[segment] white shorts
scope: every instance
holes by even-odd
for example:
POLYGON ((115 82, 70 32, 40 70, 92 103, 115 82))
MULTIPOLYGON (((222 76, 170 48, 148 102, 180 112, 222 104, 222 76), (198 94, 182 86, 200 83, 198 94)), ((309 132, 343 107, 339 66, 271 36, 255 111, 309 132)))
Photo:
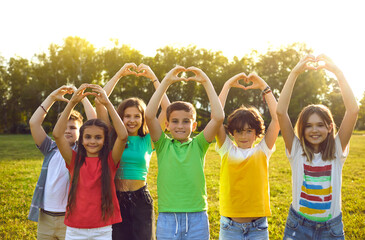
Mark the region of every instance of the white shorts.
POLYGON ((109 226, 98 228, 92 228, 88 229, 78 228, 68 227, 67 225, 66 234, 66 240, 78 240, 85 239, 106 240, 111 240, 112 238, 112 227, 110 224, 109 226))

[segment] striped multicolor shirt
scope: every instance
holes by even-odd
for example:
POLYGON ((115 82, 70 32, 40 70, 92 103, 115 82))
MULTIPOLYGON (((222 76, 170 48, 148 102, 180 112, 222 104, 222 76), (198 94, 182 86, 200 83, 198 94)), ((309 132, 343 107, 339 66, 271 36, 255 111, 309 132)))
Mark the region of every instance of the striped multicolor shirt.
POLYGON ((321 153, 314 154, 314 158, 311 163, 307 161, 305 156, 302 155, 303 151, 300 143, 297 137, 294 138, 290 156, 287 152, 287 154, 292 168, 292 182, 293 186, 292 190, 293 198, 293 208, 300 214, 308 219, 315 221, 322 222, 329 220, 339 215, 341 211, 341 195, 342 173, 342 168, 345 160, 348 154, 348 146, 343 153, 340 141, 338 136, 336 136, 336 150, 335 159, 330 161, 323 161, 321 153))

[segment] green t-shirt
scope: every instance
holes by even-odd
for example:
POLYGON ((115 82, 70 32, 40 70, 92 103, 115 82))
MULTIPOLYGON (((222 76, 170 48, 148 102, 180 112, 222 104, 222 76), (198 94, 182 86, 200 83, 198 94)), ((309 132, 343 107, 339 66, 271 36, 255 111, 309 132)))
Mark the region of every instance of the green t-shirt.
POLYGON ((158 195, 158 212, 197 212, 207 210, 207 198, 206 185, 204 171, 205 156, 208 149, 209 145, 204 136, 203 132, 186 142, 182 143, 169 137, 163 132, 158 141, 154 143, 158 161, 157 191, 158 195))

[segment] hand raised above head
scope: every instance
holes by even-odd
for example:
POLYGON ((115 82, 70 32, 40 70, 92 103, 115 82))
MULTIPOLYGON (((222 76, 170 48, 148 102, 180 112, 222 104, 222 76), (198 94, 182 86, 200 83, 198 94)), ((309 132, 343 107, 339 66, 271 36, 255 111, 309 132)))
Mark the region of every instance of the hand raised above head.
POLYGON ((129 75, 137 75, 136 69, 137 71, 137 65, 134 63, 125 63, 121 69, 119 71, 120 77, 126 76, 129 75))
POLYGON ((187 72, 191 72, 195 74, 195 76, 190 77, 186 80, 189 81, 195 81, 200 83, 204 83, 210 81, 207 75, 200 69, 196 67, 192 66, 186 69, 187 72))
POLYGON ((59 88, 53 91, 50 95, 54 100, 55 101, 63 101, 68 102, 70 101, 63 96, 66 94, 71 94, 77 89, 73 86, 70 86, 64 85, 59 88))
POLYGON ((184 67, 180 66, 176 66, 167 73, 163 80, 164 81, 169 81, 167 82, 172 83, 180 81, 186 81, 187 79, 182 77, 178 77, 178 74, 182 72, 186 72, 186 69, 184 67))
POLYGON ((248 86, 245 87, 246 90, 251 89, 258 89, 263 90, 267 87, 267 83, 260 77, 256 74, 254 73, 250 73, 245 81, 246 81, 246 83, 252 82, 252 84, 248 86))
POLYGON ((98 101, 98 103, 105 105, 109 103, 110 101, 105 91, 101 86, 92 84, 93 85, 89 86, 92 90, 92 92, 88 94, 90 95, 94 95, 96 97, 95 100, 96 101, 98 101))
POLYGON ((139 76, 143 76, 151 80, 153 80, 157 79, 156 75, 155 74, 149 66, 142 63, 136 68, 138 78, 139 76))
POLYGON ((242 73, 237 74, 229 79, 230 80, 227 80, 225 84, 229 84, 227 85, 232 88, 232 87, 244 89, 245 91, 246 87, 238 82, 241 80, 245 80, 243 81, 247 80, 247 78, 246 74, 242 72, 242 73))
POLYGON ((93 95, 95 96, 96 94, 92 92, 86 92, 84 91, 88 88, 93 88, 93 86, 98 86, 94 84, 90 84, 84 83, 85 84, 81 84, 79 88, 75 91, 70 100, 71 101, 76 103, 80 102, 83 98, 89 95, 93 95))
POLYGON ((313 62, 311 63, 317 62, 316 57, 310 54, 305 56, 304 56, 297 64, 292 71, 297 74, 299 74, 305 71, 306 70, 316 70, 318 69, 314 66, 309 65, 307 64, 313 62))
POLYGON ((324 54, 321 54, 316 57, 317 62, 318 61, 320 61, 324 62, 324 64, 317 67, 317 69, 325 69, 332 72, 336 74, 337 73, 341 71, 334 63, 329 57, 324 54))

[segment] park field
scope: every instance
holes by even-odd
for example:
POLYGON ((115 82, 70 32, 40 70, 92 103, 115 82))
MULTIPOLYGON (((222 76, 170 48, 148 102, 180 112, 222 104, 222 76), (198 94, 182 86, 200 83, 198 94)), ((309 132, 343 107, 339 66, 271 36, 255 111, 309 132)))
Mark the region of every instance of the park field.
MULTIPOLYGON (((27 220, 28 212, 33 192, 40 172, 43 157, 34 144, 30 135, 0 135, 0 239, 36 239, 37 226, 35 222, 27 220)), ((365 239, 365 134, 356 132, 352 137, 350 147, 350 154, 344 165, 343 172, 342 207, 345 233, 347 239, 365 239)), ((282 239, 288 210, 291 200, 291 169, 285 154, 283 139, 279 136, 276 146, 276 150, 270 160, 270 191, 272 216, 268 218, 269 224, 270 239, 282 239)), ((219 229, 219 179, 220 157, 214 150, 214 144, 212 144, 207 154, 205 167, 208 195, 210 229, 211 239, 218 239, 219 229)), ((148 182, 150 191, 155 201, 155 210, 157 210, 157 197, 156 188, 157 170, 156 155, 152 157, 148 182)))

